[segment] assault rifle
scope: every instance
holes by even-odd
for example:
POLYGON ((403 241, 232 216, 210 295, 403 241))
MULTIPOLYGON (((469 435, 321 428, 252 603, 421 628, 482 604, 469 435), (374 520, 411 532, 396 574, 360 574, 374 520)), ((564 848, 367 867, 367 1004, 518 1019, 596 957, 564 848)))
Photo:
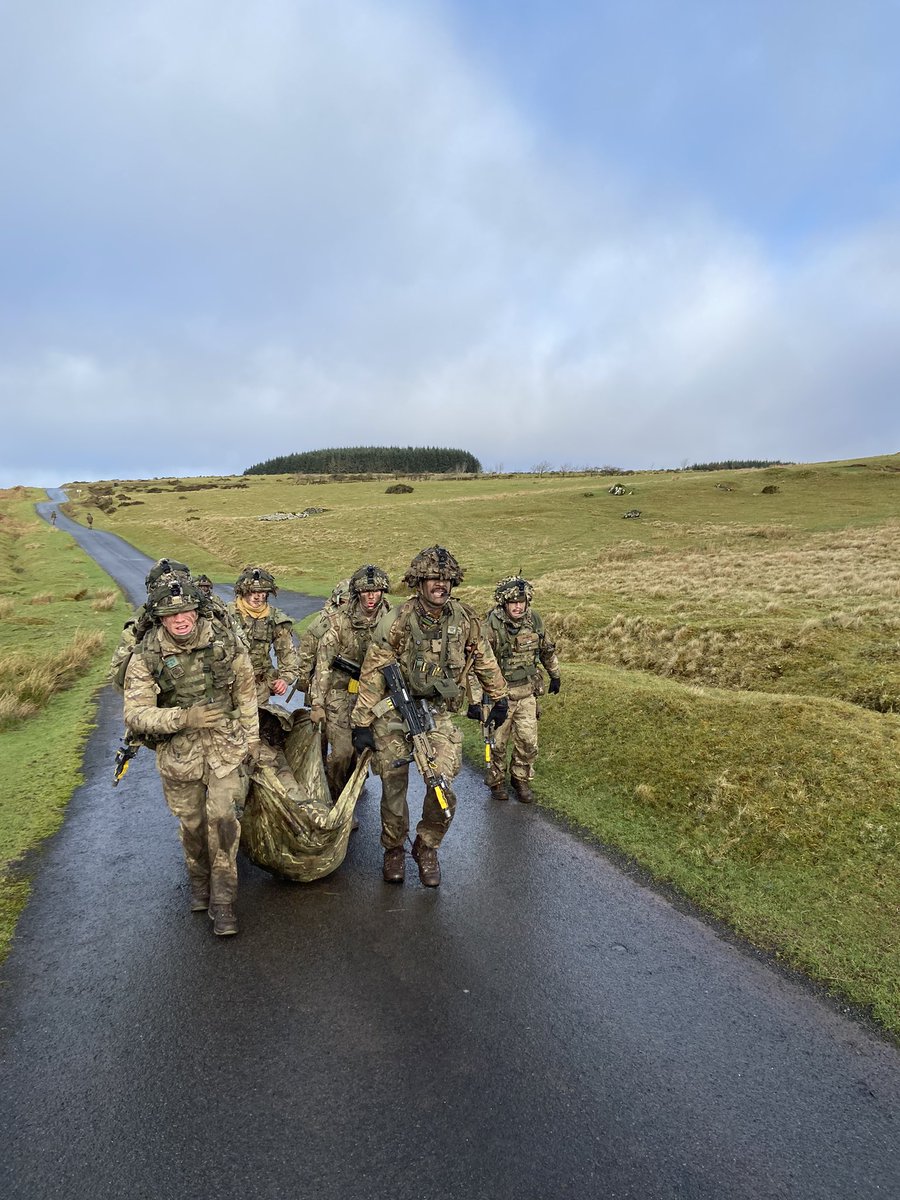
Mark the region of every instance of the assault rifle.
POLYGON ((332 661, 332 668, 349 675, 350 679, 348 687, 348 692, 353 693, 357 693, 359 689, 359 682, 361 671, 361 665, 340 655, 335 655, 332 661))
POLYGON ((383 668, 383 674, 393 708, 401 719, 412 746, 411 755, 392 761, 391 766, 397 767, 414 761, 428 787, 433 790, 445 820, 449 821, 450 813, 445 794, 450 785, 443 774, 438 771, 430 734, 435 728, 433 716, 425 699, 411 697, 399 667, 395 662, 383 668))
POLYGON ((483 692, 481 706, 481 728, 484 741, 484 762, 487 767, 491 766, 495 745, 495 724, 489 720, 489 715, 492 709, 492 702, 483 692))
POLYGON ((140 743, 133 740, 126 734, 123 738, 122 744, 118 749, 115 756, 114 767, 113 786, 117 786, 128 770, 130 761, 137 753, 140 748, 140 743))

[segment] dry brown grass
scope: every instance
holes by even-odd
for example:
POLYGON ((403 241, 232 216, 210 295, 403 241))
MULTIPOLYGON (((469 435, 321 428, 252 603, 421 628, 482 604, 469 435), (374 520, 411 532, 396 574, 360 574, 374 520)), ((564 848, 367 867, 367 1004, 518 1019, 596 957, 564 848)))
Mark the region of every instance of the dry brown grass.
POLYGON ((8 653, 0 657, 0 728, 37 712, 52 695, 66 688, 87 671, 103 647, 105 638, 103 632, 78 630, 70 643, 36 666, 31 655, 21 652, 8 653))
POLYGON ((94 611, 101 612, 110 611, 115 605, 118 598, 117 593, 113 592, 107 592, 97 597, 92 603, 91 607, 94 611))
POLYGON ((52 593, 40 593, 31 597, 29 603, 33 605, 44 605, 53 603, 54 598, 52 593))

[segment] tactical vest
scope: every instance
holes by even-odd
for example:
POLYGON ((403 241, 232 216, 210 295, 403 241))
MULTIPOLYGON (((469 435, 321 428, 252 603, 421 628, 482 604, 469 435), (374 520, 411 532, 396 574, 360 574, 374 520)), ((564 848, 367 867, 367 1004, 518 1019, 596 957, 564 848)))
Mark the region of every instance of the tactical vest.
MULTIPOLYGON (((445 607, 441 618, 432 629, 422 625, 414 605, 401 608, 396 618, 401 634, 401 646, 398 652, 398 662, 409 685, 411 694, 418 698, 443 700, 452 711, 458 708, 464 695, 465 683, 463 676, 470 647, 468 640, 472 614, 463 604, 451 599, 445 607)), ((376 636, 380 641, 392 627, 394 612, 382 615, 376 627, 376 636)))
POLYGON ((267 675, 272 666, 270 649, 274 642, 277 626, 290 623, 290 619, 280 610, 271 608, 268 614, 264 617, 256 619, 243 617, 235 607, 234 613, 245 633, 254 673, 257 678, 267 675))
POLYGON ((533 679, 538 673, 538 662, 544 635, 543 621, 538 614, 527 611, 521 623, 512 629, 506 619, 502 609, 494 608, 486 619, 493 633, 492 640, 495 646, 495 653, 502 673, 508 684, 521 684, 533 679))
POLYGON ((157 701, 157 707, 189 707, 198 703, 226 703, 229 710, 232 706, 232 688, 235 680, 234 665, 237 644, 233 634, 223 625, 216 623, 212 628, 212 637, 208 645, 195 649, 163 653, 154 632, 148 634, 141 646, 141 653, 160 691, 157 701))

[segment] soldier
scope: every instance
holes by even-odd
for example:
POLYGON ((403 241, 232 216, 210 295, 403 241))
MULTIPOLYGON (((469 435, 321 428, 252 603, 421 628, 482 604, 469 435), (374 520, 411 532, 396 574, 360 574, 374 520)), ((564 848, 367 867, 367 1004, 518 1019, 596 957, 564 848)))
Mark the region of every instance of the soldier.
POLYGON ((156 746, 158 768, 167 805, 180 822, 180 835, 190 882, 190 911, 209 911, 215 935, 226 936, 237 933, 234 905, 237 886, 236 859, 245 786, 240 764, 258 758, 259 744, 255 682, 249 654, 230 628, 199 615, 202 598, 193 584, 168 575, 156 583, 146 605, 154 623, 131 656, 125 675, 124 715, 128 734, 151 740, 156 746))
POLYGON ((258 705, 267 704, 271 695, 283 696, 297 676, 297 654, 292 635, 292 621, 285 613, 268 603, 268 597, 278 595, 274 577, 261 567, 246 566, 235 583, 235 601, 228 606, 228 612, 241 624, 248 642, 257 688, 258 705), (274 649, 277 666, 273 666, 270 651, 274 649))
POLYGON ((89 529, 93 529, 93 522, 94 520, 92 515, 89 511, 86 515, 86 518, 89 529))
POLYGON ((379 566, 367 565, 358 569, 349 580, 350 604, 337 610, 319 642, 310 695, 310 718, 317 724, 325 723, 327 739, 330 749, 326 768, 332 799, 337 800, 353 769, 355 756, 351 739, 351 711, 356 699, 360 669, 371 641, 375 625, 383 613, 391 609, 384 595, 389 589, 389 578, 379 566))
MULTIPOLYGON (((506 720, 508 689, 474 611, 451 597, 451 589, 460 583, 464 573, 454 557, 443 547, 435 545, 423 550, 412 561, 403 581, 417 594, 399 607, 381 615, 362 668, 358 698, 352 714, 352 745, 360 753, 365 747, 376 751, 375 768, 382 778, 381 820, 384 854, 383 879, 391 883, 403 883, 405 859, 404 842, 410 825, 406 794, 408 783, 408 749, 405 738, 387 714, 383 668, 396 660, 413 697, 426 698, 436 726, 430 735, 438 772, 451 782, 462 766, 462 736, 450 717, 464 704, 467 676, 471 669, 494 704, 490 715, 499 727, 506 720)), ((437 851, 455 810, 456 801, 451 787, 446 788, 447 813, 445 817, 433 788, 428 786, 412 850, 423 886, 436 887, 442 881, 437 851)))
POLYGON ((55 529, 57 522, 57 512, 55 508, 51 510, 50 521, 51 519, 51 524, 55 529))
POLYGON ((330 622, 342 606, 348 602, 350 597, 350 581, 348 577, 340 581, 333 590, 329 600, 301 635, 298 650, 298 687, 304 691, 305 697, 309 698, 312 677, 315 670, 318 645, 330 622))
POLYGON ((214 595, 213 591, 214 583, 205 573, 201 573, 195 580, 196 585, 198 589, 207 599, 211 599, 214 595))
MULTIPOLYGON (((138 608, 133 617, 125 623, 121 637, 112 657, 107 677, 109 681, 121 691, 124 686, 124 678, 127 665, 136 645, 140 642, 153 625, 153 618, 147 602, 138 608)), ((172 559, 164 558, 157 561, 145 577, 145 586, 148 597, 156 584, 161 580, 169 576, 181 582, 190 582, 190 573, 187 565, 172 559)))
MULTIPOLYGON (((544 694, 543 679, 538 663, 542 665, 550 677, 549 692, 553 694, 560 692, 561 682, 555 644, 547 637, 542 619, 531 607, 533 588, 530 582, 517 575, 501 579, 495 590, 496 605, 485 617, 485 631, 509 688, 509 720, 496 731, 494 752, 485 779, 495 800, 507 800, 506 763, 508 746, 512 744, 510 774, 512 786, 522 803, 531 803, 534 798, 531 786, 538 749, 538 719, 540 715, 537 697, 544 694)), ((480 705, 469 705, 468 716, 481 719, 480 705)))

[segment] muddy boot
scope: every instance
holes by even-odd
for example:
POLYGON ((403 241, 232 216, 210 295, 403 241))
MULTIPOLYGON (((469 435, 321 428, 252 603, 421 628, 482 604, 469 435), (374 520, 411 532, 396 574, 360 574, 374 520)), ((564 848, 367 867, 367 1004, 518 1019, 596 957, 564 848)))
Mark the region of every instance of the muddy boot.
POLYGON ((507 801, 509 796, 505 779, 497 783, 490 785, 490 792, 493 799, 499 801, 507 801))
POLYGON ((437 849, 426 845, 418 835, 413 845, 412 854, 418 865, 420 881, 426 887, 438 887, 442 881, 437 849))
POLYGON ((525 803, 532 803, 534 799, 534 795, 532 790, 528 781, 514 777, 512 779, 512 785, 520 802, 525 803))
POLYGON ((213 933, 218 936, 229 936, 238 933, 238 927, 232 904, 209 904, 209 916, 213 923, 213 933))
POLYGON ((206 911, 209 907, 210 892, 208 883, 202 883, 198 881, 191 881, 190 888, 190 912, 199 912, 206 911))
POLYGON ((403 884, 405 874, 405 850, 402 846, 385 849, 383 867, 383 878, 385 882, 403 884))

